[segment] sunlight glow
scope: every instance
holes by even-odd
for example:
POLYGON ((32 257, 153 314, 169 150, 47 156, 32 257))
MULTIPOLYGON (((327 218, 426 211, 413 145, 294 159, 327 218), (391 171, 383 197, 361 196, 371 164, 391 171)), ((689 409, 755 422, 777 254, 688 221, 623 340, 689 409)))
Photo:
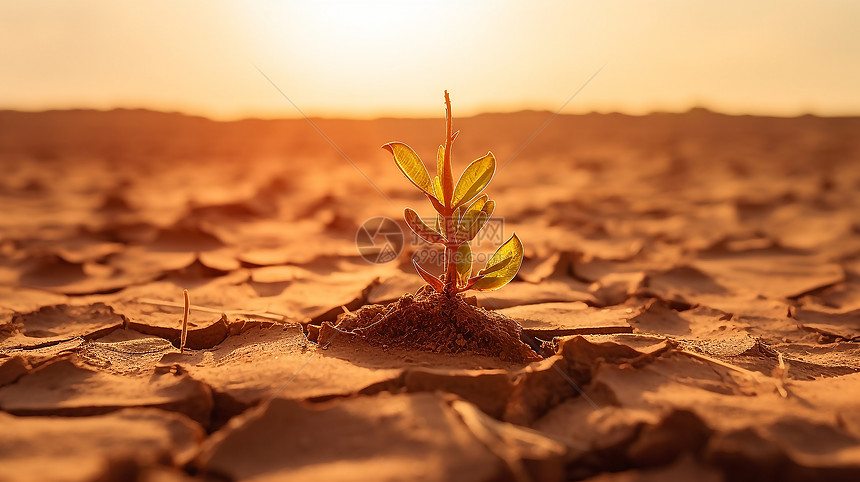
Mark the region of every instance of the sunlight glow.
POLYGON ((860 32, 853 23, 860 15, 860 2, 829 0, 813 3, 776 0, 715 2, 670 0, 593 2, 553 0, 533 4, 509 0, 417 1, 413 2, 322 0, 306 2, 259 0, 244 2, 190 0, 181 4, 164 0, 144 3, 57 0, 41 2, 0 2, 0 107, 21 109, 141 107, 199 113, 216 118, 296 116, 297 112, 256 70, 260 69, 310 115, 358 117, 439 115, 439 93, 446 88, 458 99, 458 115, 527 109, 555 110, 602 65, 607 66, 564 112, 617 111, 640 114, 656 110, 681 111, 700 105, 730 113, 846 115, 860 111, 860 32))

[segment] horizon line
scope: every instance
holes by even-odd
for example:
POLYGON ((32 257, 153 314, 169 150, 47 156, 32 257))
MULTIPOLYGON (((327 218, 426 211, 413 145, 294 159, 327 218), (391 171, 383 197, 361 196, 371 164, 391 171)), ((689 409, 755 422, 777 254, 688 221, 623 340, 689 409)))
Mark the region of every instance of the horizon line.
MULTIPOLYGON (((290 116, 284 115, 256 115, 216 116, 185 110, 175 109, 163 110, 158 108, 117 106, 109 108, 89 107, 66 107, 35 109, 12 108, 0 106, 0 113, 42 114, 68 112, 95 112, 106 113, 128 111, 157 113, 204 119, 214 122, 237 122, 253 120, 267 121, 288 120, 304 120, 301 115, 290 116)), ((684 110, 654 109, 645 113, 633 113, 622 110, 592 110, 584 112, 559 113, 564 116, 619 115, 630 117, 646 117, 656 115, 682 115, 694 113, 704 113, 732 117, 753 117, 790 119, 806 117, 827 118, 860 118, 860 112, 848 114, 824 115, 807 111, 792 115, 771 113, 749 112, 738 113, 721 111, 707 106, 692 106, 684 110)), ((408 115, 384 115, 370 116, 345 114, 343 115, 310 115, 309 118, 323 120, 371 121, 392 119, 413 120, 422 120, 437 119, 437 116, 408 115)), ((525 109, 502 111, 485 111, 459 117, 465 119, 491 115, 512 115, 528 113, 552 113, 551 109, 525 109)))

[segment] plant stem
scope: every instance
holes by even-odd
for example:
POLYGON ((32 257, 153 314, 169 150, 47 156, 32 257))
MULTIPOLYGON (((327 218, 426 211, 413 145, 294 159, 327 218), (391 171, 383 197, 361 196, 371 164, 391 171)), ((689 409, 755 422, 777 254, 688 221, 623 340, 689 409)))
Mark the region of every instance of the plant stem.
POLYGON ((445 248, 445 261, 447 267, 445 277, 445 291, 450 294, 457 293, 457 286, 456 253, 459 247, 455 238, 456 228, 454 224, 452 204, 453 192, 453 173, 451 157, 452 137, 452 117, 451 104, 447 89, 444 93, 446 109, 446 131, 442 178, 444 203, 446 208, 445 218, 445 231, 447 242, 445 248))
MULTIPOLYGON (((449 294, 453 294, 457 292, 457 285, 458 279, 456 265, 456 253, 459 246, 455 245, 455 241, 450 241, 446 244, 445 251, 445 256, 447 260, 447 268, 444 280, 445 280, 445 289, 449 294)), ((452 237, 453 239, 453 232, 451 232, 452 237)), ((448 223, 453 225, 453 222, 448 223)))

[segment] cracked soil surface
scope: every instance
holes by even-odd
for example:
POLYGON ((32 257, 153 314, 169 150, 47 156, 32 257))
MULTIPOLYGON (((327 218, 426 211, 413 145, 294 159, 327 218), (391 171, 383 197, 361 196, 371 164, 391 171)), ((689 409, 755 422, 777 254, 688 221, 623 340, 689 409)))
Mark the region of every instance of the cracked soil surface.
MULTIPOLYGON (((410 238, 394 262, 373 265, 360 257, 355 244, 357 226, 377 215, 399 220, 404 207, 432 212, 378 146, 391 138, 407 141, 430 162, 440 120, 316 121, 372 182, 373 186, 307 124, 299 120, 217 122, 174 114, 124 110, 0 113, 0 481, 221 480, 398 481, 857 480, 860 466, 860 142, 860 119, 731 117, 696 109, 685 114, 560 116, 508 165, 498 171, 488 191, 501 221, 475 252, 489 253, 514 230, 525 244, 526 258, 517 279, 499 291, 475 294, 468 302, 517 320, 534 359, 486 350, 440 350, 429 333, 420 333, 423 350, 407 343, 373 343, 373 328, 395 341, 408 322, 376 326, 360 336, 330 336, 331 325, 353 313, 370 312, 422 287, 410 259, 428 251, 410 238), (186 350, 178 351, 184 288, 192 301, 186 350)), ((525 112, 463 118, 454 155, 457 169, 490 148, 501 161, 510 158, 550 114, 525 112)))

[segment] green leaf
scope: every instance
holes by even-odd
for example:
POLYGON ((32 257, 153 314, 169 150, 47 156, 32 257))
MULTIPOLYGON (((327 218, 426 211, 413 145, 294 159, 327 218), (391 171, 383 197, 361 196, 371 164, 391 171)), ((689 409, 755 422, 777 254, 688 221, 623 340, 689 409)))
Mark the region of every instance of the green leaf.
POLYGON ((404 218, 407 224, 414 233, 429 243, 445 244, 445 239, 441 233, 426 225, 417 213, 410 208, 406 208, 404 212, 404 218))
POLYGON ((466 213, 458 226, 455 234, 455 238, 457 242, 471 241, 483 227, 486 223, 488 219, 487 214, 482 211, 472 211, 466 213))
POLYGON ((488 266, 478 272, 481 277, 497 271, 507 266, 512 260, 512 258, 506 258, 501 261, 491 266, 488 266))
POLYGON ((486 223, 492 211, 494 205, 493 201, 488 201, 488 196, 485 194, 478 197, 465 211, 458 223, 455 238, 458 242, 471 241, 483 227, 486 223), (489 213, 482 210, 490 202, 489 213))
POLYGON ((464 286, 468 281, 471 275, 472 267, 472 252, 468 242, 461 244, 455 254, 455 260, 458 279, 458 286, 464 286))
POLYGON ((452 202, 452 206, 457 206, 470 201, 483 191, 494 175, 495 167, 495 159, 492 153, 489 151, 487 155, 471 163, 465 170, 458 181, 453 193, 452 202))
POLYGON ((422 268, 418 265, 417 261, 413 259, 413 264, 415 268, 418 273, 435 291, 440 292, 444 292, 444 283, 438 278, 434 276, 422 268))
POLYGON ((523 245, 514 233, 511 238, 498 248, 487 264, 488 272, 480 279, 473 284, 471 288, 482 291, 489 291, 499 289, 513 279, 518 271, 521 265, 523 257, 523 245), (506 261, 504 260, 508 260, 504 266, 500 268, 495 268, 495 265, 506 261), (489 269, 494 269, 490 273, 489 269))
POLYGON ((493 200, 489 200, 482 206, 481 210, 487 214, 488 218, 492 216, 493 210, 494 212, 495 203, 493 200))
POLYGON ((455 228, 460 222, 461 221, 464 209, 461 208, 463 207, 457 207, 454 211, 452 219, 455 228))
POLYGON ((426 196, 435 210, 439 213, 445 212, 446 209, 441 201, 431 194, 427 192, 426 196))
POLYGON ((444 166, 444 145, 439 145, 437 152, 437 169, 436 173, 437 177, 441 178, 443 174, 444 166))
POLYGON ((485 193, 476 199, 464 212, 463 217, 467 216, 471 212, 481 211, 488 199, 488 197, 485 193))
POLYGON ((455 236, 457 242, 470 241, 474 238, 487 222, 488 215, 481 210, 487 202, 487 194, 482 194, 465 210, 457 226, 457 230, 455 236))
POLYGON ((433 195, 433 187, 427 170, 417 154, 406 144, 399 142, 392 142, 381 146, 390 152, 394 157, 395 162, 406 177, 417 187, 429 195, 433 195))
POLYGON ((437 199, 444 205, 446 197, 443 189, 444 184, 442 181, 444 173, 444 157, 445 149, 444 145, 439 145, 437 152, 437 168, 436 175, 434 178, 434 190, 435 190, 437 199))

